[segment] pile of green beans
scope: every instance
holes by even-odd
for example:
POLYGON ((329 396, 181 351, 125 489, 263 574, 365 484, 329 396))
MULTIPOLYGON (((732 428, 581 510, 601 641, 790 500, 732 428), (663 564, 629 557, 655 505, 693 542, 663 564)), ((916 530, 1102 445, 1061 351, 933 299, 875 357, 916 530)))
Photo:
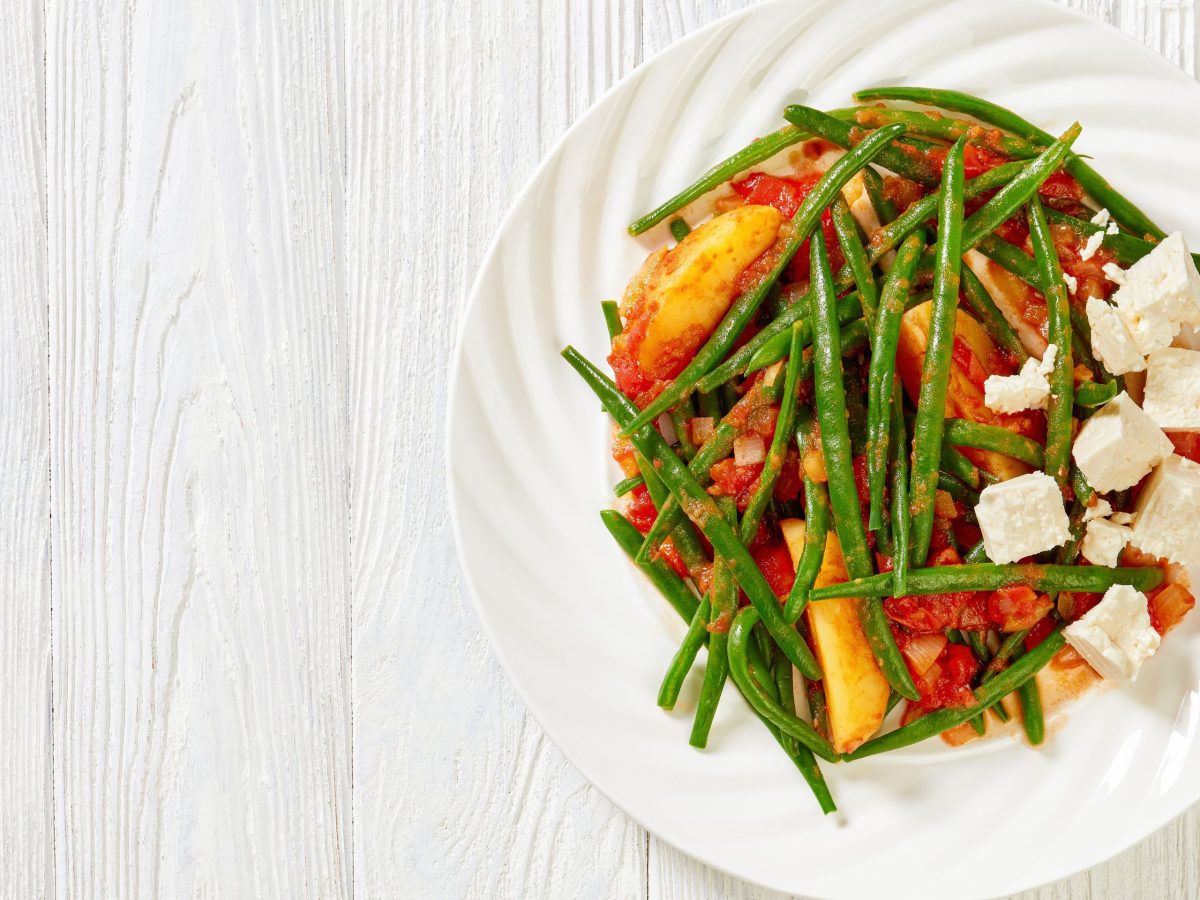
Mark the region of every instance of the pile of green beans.
MULTIPOLYGON (((1030 745, 1045 741, 1045 723, 1036 675, 1065 644, 1057 608, 1047 613, 1056 630, 1030 651, 1024 648, 1030 629, 1003 635, 991 653, 988 631, 945 629, 946 639, 969 647, 980 668, 973 683, 976 705, 937 709, 843 754, 834 749, 823 677, 804 612, 810 604, 838 598, 855 600, 862 633, 891 692, 887 707, 922 696, 897 643, 883 600, 996 590, 1022 584, 1055 600, 1061 592, 1103 593, 1115 584, 1150 592, 1164 581, 1161 568, 1076 565, 1085 512, 1098 496, 1070 461, 1074 417, 1084 418, 1124 388, 1092 358, 1087 320, 1071 303, 1054 234, 1103 235, 1104 248, 1124 266, 1143 258, 1166 234, 1074 152, 1078 122, 1056 139, 1009 110, 957 91, 887 86, 854 95, 868 105, 825 112, 797 104, 782 110, 787 124, 722 161, 627 229, 690 244, 691 224, 706 215, 694 202, 799 142, 818 137, 845 150, 799 198, 796 210, 703 344, 640 410, 602 371, 569 346, 562 353, 630 442, 638 471, 613 486, 619 498, 644 486, 657 514, 645 534, 615 509, 600 513, 606 530, 688 626, 659 686, 657 705, 674 710, 704 648, 703 674, 689 741, 707 747, 726 681, 731 679, 806 782, 824 813, 836 808, 818 761, 850 761, 915 743, 967 723, 983 736, 988 709, 1006 722, 1005 698, 1014 695, 1030 745), (973 408, 952 392, 957 323, 960 312, 975 319, 1008 361, 1020 367, 1031 354, 987 287, 962 261, 975 249, 1025 282, 1046 299, 1046 340, 1057 347, 1042 443, 1002 425, 965 418, 973 408), (980 495, 1006 471, 981 455, 977 466, 961 448, 1005 456, 1054 477, 1069 505, 1072 541, 1021 564, 993 564, 973 527, 980 495), (777 595, 756 560, 763 541, 778 540, 780 519, 800 514, 801 500, 777 492, 786 479, 802 484, 804 535, 789 592, 777 595), (1065 169, 1097 204, 1108 208, 1121 229, 1117 234, 1042 202, 1047 179, 1065 169), (898 375, 898 351, 910 352, 908 311, 927 303, 928 328, 916 396, 909 399, 898 375), (720 470, 734 453, 740 466, 757 435, 771 436, 737 498, 722 495, 720 470), (836 539, 849 581, 816 588, 828 541, 836 539), (879 226, 857 220, 843 191, 859 175, 879 226), (1001 238, 998 228, 1020 215, 1028 221, 1031 253, 1001 238), (964 155, 970 143, 1002 158, 968 181, 964 155), (960 565, 929 566, 935 532, 964 557, 960 565), (805 240, 808 244, 808 282, 779 285, 805 240), (958 510, 952 523, 935 516, 938 491, 953 497, 958 510), (793 672, 804 678, 810 718, 797 714, 793 672), (922 186, 918 197, 900 208, 895 198, 912 196, 912 185, 892 190, 896 176, 922 186), (828 247, 819 223, 827 211, 837 245, 828 247), (659 417, 669 417, 676 439, 672 445, 658 429, 659 417), (696 416, 712 420, 701 443, 696 416), (831 267, 830 250, 840 250, 844 265, 831 267), (937 109, 886 107, 881 100, 937 109)), ((607 337, 618 349, 634 335, 635 303, 601 303, 607 337)), ((1130 506, 1127 492, 1107 498, 1119 509, 1130 506)), ((905 356, 905 379, 916 374, 905 356)))

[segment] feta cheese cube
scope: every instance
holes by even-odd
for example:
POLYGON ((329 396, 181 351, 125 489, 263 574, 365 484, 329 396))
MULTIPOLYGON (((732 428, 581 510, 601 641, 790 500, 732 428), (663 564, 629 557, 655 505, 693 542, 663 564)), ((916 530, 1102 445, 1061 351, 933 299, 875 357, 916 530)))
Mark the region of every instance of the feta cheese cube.
POLYGON ((1106 263, 1102 268, 1102 270, 1108 280, 1120 286, 1124 284, 1125 280, 1125 271, 1114 263, 1106 263))
POLYGON ((1119 525, 1128 525, 1133 523, 1134 519, 1133 514, 1126 512, 1115 512, 1109 517, 1109 521, 1119 525))
POLYGON ((1145 360, 1117 311, 1104 300, 1092 297, 1087 300, 1086 311, 1092 334, 1091 340, 1093 353, 1111 373, 1117 375, 1145 370, 1145 360))
POLYGON ((1084 511, 1083 521, 1088 522, 1094 519, 1105 518, 1112 514, 1112 507, 1110 503, 1103 498, 1097 498, 1097 502, 1084 511))
POLYGON ((1035 472, 987 486, 981 494, 975 512, 983 537, 988 558, 997 563, 1009 563, 1056 547, 1070 539, 1069 519, 1064 507, 1063 497, 1055 480, 1041 472, 1035 472))
POLYGON ((1063 628, 1063 637, 1105 679, 1134 680, 1142 664, 1158 649, 1161 639, 1151 624, 1146 595, 1127 585, 1114 585, 1108 589, 1100 603, 1079 619, 1063 628))
POLYGON ((1027 360, 1018 374, 1010 376, 989 376, 985 382, 985 403, 993 412, 1014 413, 1030 409, 1045 409, 1051 390, 1047 377, 1053 369, 1058 350, 1054 344, 1049 344, 1040 362, 1032 358, 1027 360))
POLYGON ((1145 411, 1163 430, 1184 431, 1200 431, 1200 351, 1185 349, 1167 348, 1151 354, 1149 358, 1143 405, 1145 411))
POLYGON ((1175 232, 1163 240, 1147 255, 1124 272, 1124 282, 1112 299, 1143 356, 1168 346, 1182 325, 1200 325, 1200 277, 1181 232, 1175 232))
POLYGON ((1105 519, 1099 518, 1088 522, 1087 529, 1081 547, 1081 552, 1087 560, 1096 565, 1111 567, 1117 566, 1120 553, 1132 537, 1132 530, 1123 525, 1114 524, 1105 519))
POLYGON ((1200 563, 1200 465, 1178 455, 1171 455, 1158 467, 1138 498, 1131 543, 1142 551, 1175 563, 1194 565, 1200 563))
POLYGON ((1143 478, 1156 465, 1173 453, 1173 445, 1157 425, 1124 391, 1084 422, 1077 436, 1072 449, 1073 458, 1090 485, 1098 491, 1106 493, 1131 487, 1143 478))

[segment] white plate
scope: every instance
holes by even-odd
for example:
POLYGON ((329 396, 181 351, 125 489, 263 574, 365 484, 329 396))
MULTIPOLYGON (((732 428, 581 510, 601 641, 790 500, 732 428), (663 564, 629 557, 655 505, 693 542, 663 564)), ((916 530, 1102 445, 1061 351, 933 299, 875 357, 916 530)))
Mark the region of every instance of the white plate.
POLYGON ((1200 240, 1200 87, 1174 67, 1115 30, 1040 0, 1011 0, 1001 5, 973 0, 824 0, 763 5, 691 35, 630 75, 572 128, 522 192, 487 256, 473 290, 455 363, 448 434, 451 505, 462 563, 496 653, 538 720, 571 761, 612 800, 658 836, 720 869, 779 890, 819 897, 869 897, 882 890, 927 898, 1007 894, 1101 862, 1153 831, 1200 799, 1200 614, 1173 633, 1136 684, 1087 701, 1038 753, 1007 739, 952 753, 934 742, 856 763, 824 767, 841 812, 823 820, 803 782, 733 689, 727 689, 707 753, 687 747, 694 692, 670 715, 655 708, 657 685, 684 629, 624 558, 598 521, 618 476, 607 455, 607 425, 597 403, 557 354, 569 342, 600 362, 607 343, 598 301, 618 295, 646 252, 666 239, 663 227, 635 242, 624 225, 753 137, 778 127, 783 104, 801 97, 819 107, 847 106, 856 87, 901 82, 967 89, 1012 107, 1056 134, 1078 117, 1086 127, 1078 146, 1156 220, 1200 240))

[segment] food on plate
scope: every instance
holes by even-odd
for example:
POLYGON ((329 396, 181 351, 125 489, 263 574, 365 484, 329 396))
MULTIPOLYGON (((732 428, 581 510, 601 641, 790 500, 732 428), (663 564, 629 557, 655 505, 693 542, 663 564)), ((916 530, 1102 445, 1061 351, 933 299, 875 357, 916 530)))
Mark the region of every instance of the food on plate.
POLYGON ((783 128, 747 146, 629 227, 651 250, 618 302, 604 301, 612 378, 569 346, 562 354, 600 399, 613 422, 612 453, 622 472, 616 508, 601 513, 609 533, 688 625, 659 689, 658 705, 673 710, 703 648, 704 667, 689 742, 705 748, 730 679, 809 785, 824 813, 836 808, 818 761, 844 763, 940 736, 952 745, 1018 727, 1032 746, 1044 742, 1047 717, 1099 679, 1132 680, 1194 605, 1188 567, 1200 564, 1200 271, 1182 233, 1163 231, 1074 152, 1078 123, 1056 138, 1010 111, 957 91, 880 87, 855 95, 861 105, 829 112, 789 105, 783 128))

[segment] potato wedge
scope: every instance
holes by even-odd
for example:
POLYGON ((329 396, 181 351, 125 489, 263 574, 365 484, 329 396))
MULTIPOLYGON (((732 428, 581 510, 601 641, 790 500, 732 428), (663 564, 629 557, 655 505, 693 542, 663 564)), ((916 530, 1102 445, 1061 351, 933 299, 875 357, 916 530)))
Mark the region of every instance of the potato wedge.
MULTIPOLYGON (((850 752, 878 731, 885 715, 890 689, 873 656, 859 621, 856 598, 841 598, 820 601, 809 605, 805 613, 812 636, 816 655, 824 673, 823 684, 827 702, 831 741, 838 752, 850 752)), ((827 536, 824 558, 815 585, 822 587, 848 581, 837 535, 831 532, 827 536)), ((791 519, 780 522, 794 567, 798 565, 804 544, 805 527, 803 521, 791 519)))
POLYGON ((644 336, 636 354, 639 366, 646 375, 656 378, 671 376, 681 360, 691 356, 710 335, 739 294, 738 279, 745 269, 774 244, 782 221, 780 213, 771 206, 751 205, 732 210, 698 227, 663 257, 645 286, 641 315, 646 324, 644 336))
MULTIPOLYGON (((1026 413, 1007 415, 994 413, 984 404, 983 389, 956 362, 952 362, 946 404, 946 416, 1008 427, 1040 441, 1044 436, 1044 419, 1040 414, 1026 413)), ((897 370, 910 397, 918 398, 922 367, 928 340, 931 303, 925 303, 907 312, 903 317, 897 351, 897 370)), ((958 310, 956 324, 956 338, 961 339, 972 351, 987 375, 1007 372, 1002 356, 982 326, 966 312, 958 310)), ((1006 456, 988 451, 963 448, 963 452, 977 465, 1003 480, 1030 472, 1029 466, 1006 456)))
POLYGON ((1026 350, 1041 358, 1048 343, 1040 330, 1046 315, 1044 301, 1022 280, 976 250, 971 250, 964 257, 964 263, 970 267, 990 294, 1007 322, 1014 330, 1026 350))

